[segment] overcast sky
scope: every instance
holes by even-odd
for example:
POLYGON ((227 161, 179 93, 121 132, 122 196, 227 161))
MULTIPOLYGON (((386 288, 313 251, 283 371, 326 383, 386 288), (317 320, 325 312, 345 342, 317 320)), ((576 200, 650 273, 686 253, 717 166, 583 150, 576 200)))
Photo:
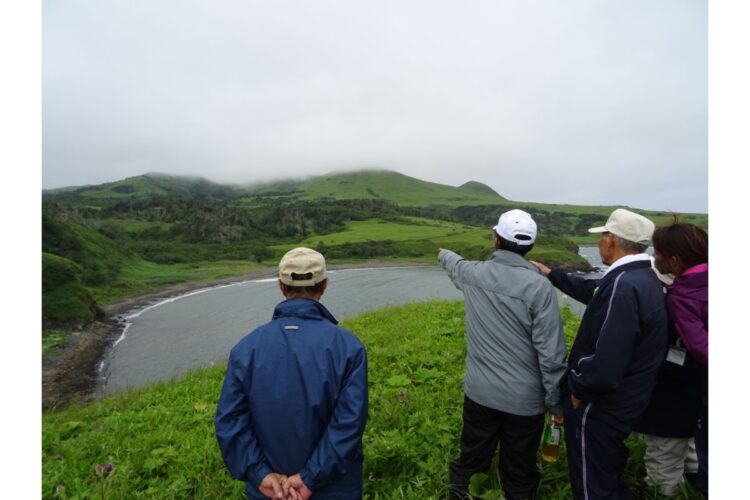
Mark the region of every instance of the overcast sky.
POLYGON ((366 168, 386 168, 429 181, 457 186, 469 180, 481 181, 512 200, 580 204, 608 204, 683 212, 707 212, 707 10, 705 1, 681 0, 603 2, 599 0, 541 1, 301 1, 72 0, 44 1, 43 5, 43 188, 95 184, 151 172, 202 176, 218 182, 252 182, 366 168))

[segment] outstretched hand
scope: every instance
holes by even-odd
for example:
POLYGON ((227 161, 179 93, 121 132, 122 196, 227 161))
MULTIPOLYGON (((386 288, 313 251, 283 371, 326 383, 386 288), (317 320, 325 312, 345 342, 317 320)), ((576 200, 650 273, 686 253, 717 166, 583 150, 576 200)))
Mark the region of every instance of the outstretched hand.
POLYGON ((531 260, 528 261, 539 269, 541 273, 547 276, 550 274, 551 270, 550 268, 543 264, 539 262, 531 260))

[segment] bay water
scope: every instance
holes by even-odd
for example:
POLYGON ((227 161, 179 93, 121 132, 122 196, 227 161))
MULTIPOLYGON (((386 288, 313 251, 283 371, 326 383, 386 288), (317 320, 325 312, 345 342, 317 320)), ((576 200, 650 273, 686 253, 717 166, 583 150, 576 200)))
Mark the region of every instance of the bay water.
MULTIPOLYGON (((254 280, 199 290, 165 300, 124 314, 124 331, 105 356, 100 367, 97 394, 105 395, 151 383, 179 378, 192 369, 223 362, 234 345, 249 332, 270 320, 275 305, 283 300, 275 278, 254 280)), ((439 299, 450 300, 463 299, 462 295, 439 266, 414 266, 329 271, 330 284, 321 301, 339 321, 369 311, 393 305, 439 299)), ((596 247, 582 247, 580 253, 595 267, 602 267, 596 247)), ((559 293, 560 304, 566 304, 577 314, 583 313, 583 305, 559 293)))

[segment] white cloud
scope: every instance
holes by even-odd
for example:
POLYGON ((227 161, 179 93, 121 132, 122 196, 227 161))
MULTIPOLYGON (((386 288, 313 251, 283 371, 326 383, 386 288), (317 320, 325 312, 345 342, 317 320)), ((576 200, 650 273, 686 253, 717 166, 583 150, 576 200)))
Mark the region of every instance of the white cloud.
POLYGON ((612 204, 691 211, 707 211, 707 19, 705 2, 685 1, 603 3, 594 1, 474 2, 442 1, 402 2, 315 1, 127 2, 91 0, 75 2, 44 2, 44 187, 104 182, 151 171, 201 175, 215 180, 244 182, 370 166, 390 168, 423 179, 456 185, 472 179, 485 183, 509 198, 523 201, 612 204), (609 184, 616 178, 627 179, 613 190, 609 184))

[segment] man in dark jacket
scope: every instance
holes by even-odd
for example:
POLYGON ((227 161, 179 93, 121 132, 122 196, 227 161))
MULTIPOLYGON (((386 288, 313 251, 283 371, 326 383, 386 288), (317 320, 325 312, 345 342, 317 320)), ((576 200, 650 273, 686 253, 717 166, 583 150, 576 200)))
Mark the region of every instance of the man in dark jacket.
POLYGON ((566 445, 571 483, 575 499, 608 499, 627 498, 627 490, 622 477, 629 453, 624 441, 637 423, 648 405, 657 374, 666 354, 668 320, 662 287, 652 269, 649 256, 645 253, 654 230, 654 224, 643 216, 618 208, 610 216, 605 226, 589 229, 602 234, 598 244, 602 262, 610 267, 600 280, 588 280, 537 264, 557 288, 575 299, 587 304, 568 362, 567 382, 562 386, 566 445))
POLYGON ((278 498, 305 499, 314 493, 316 499, 354 499, 362 497, 362 441, 368 406, 367 357, 365 348, 354 334, 337 326, 337 321, 319 301, 327 286, 325 261, 322 255, 310 249, 301 247, 288 252, 279 263, 279 287, 286 300, 276 306, 272 321, 258 328, 245 337, 232 349, 215 418, 215 430, 224 461, 233 477, 246 482, 246 494, 251 498, 278 498))

